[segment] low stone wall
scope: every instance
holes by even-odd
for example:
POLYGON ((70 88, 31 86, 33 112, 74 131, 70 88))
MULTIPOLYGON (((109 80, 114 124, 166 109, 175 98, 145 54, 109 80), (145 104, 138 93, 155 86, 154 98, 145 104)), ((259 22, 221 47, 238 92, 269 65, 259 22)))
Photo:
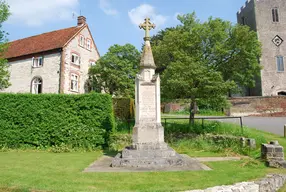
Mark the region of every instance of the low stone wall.
POLYGON ((178 112, 185 111, 187 108, 188 110, 189 104, 183 103, 162 103, 161 106, 161 111, 164 113, 178 112))
POLYGON ((267 177, 255 182, 246 182, 238 183, 234 185, 224 186, 218 186, 211 188, 210 188, 203 190, 197 190, 185 191, 188 192, 223 192, 221 191, 230 192, 276 192, 281 188, 282 188, 285 183, 286 179, 286 175, 268 175, 267 177))
POLYGON ((232 116, 282 116, 286 116, 286 96, 274 96, 270 97, 247 97, 231 98, 229 101, 231 102, 232 106, 229 111, 229 115, 232 116))

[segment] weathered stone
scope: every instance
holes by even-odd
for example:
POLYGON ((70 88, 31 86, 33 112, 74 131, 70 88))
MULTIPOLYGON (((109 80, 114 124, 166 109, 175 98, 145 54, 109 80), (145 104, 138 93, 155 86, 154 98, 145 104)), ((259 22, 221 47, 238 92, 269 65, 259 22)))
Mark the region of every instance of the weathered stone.
POLYGON ((270 141, 270 144, 273 145, 279 145, 279 142, 277 141, 270 141))
POLYGON ((268 175, 267 177, 255 182, 245 182, 227 186, 218 186, 211 188, 210 188, 203 190, 197 190, 185 191, 188 192, 277 192, 285 183, 286 179, 286 175, 268 175))
MULTIPOLYGON (((285 56, 286 52, 286 45, 285 41, 286 33, 285 20, 281 19, 284 15, 286 8, 285 0, 247 0, 245 4, 237 14, 237 19, 238 23, 249 26, 251 30, 256 31, 258 35, 258 39, 262 44, 262 54, 259 62, 262 67, 260 77, 256 79, 256 87, 249 90, 249 95, 252 96, 256 95, 259 96, 275 96, 284 92, 286 92, 286 88, 285 84, 286 80, 286 74, 283 69, 282 75, 279 74, 275 60, 276 60, 277 56, 285 56), (277 13, 280 21, 275 20, 272 15, 271 12, 275 7, 279 8, 279 13, 277 13), (276 43, 278 39, 278 44, 276 43), (282 41, 280 39, 281 37, 282 41)), ((271 113, 275 110, 273 101, 270 105, 260 104, 259 108, 267 113, 271 113)), ((281 106, 281 102, 277 105, 281 106)))
POLYGON ((177 167, 188 166, 188 164, 182 156, 177 153, 164 142, 164 128, 161 124, 160 87, 160 80, 159 75, 155 75, 156 66, 153 57, 150 43, 149 30, 155 26, 149 22, 150 21, 147 17, 144 23, 139 26, 146 31, 145 43, 140 63, 140 74, 136 75, 135 98, 136 112, 135 125, 133 129, 132 141, 132 145, 124 149, 121 154, 115 157, 111 165, 113 167, 127 167, 150 168, 155 168, 153 169, 168 167, 177 167))
POLYGON ((256 143, 255 139, 249 138, 247 140, 247 146, 248 144, 249 148, 254 149, 256 148, 256 143))
POLYGON ((244 147, 246 146, 246 138, 242 137, 240 138, 241 146, 244 147))
POLYGON ((281 147, 277 141, 273 141, 269 143, 271 144, 262 144, 261 147, 261 158, 267 161, 267 165, 270 167, 279 168, 286 168, 286 163, 284 159, 284 150, 282 146, 281 147))

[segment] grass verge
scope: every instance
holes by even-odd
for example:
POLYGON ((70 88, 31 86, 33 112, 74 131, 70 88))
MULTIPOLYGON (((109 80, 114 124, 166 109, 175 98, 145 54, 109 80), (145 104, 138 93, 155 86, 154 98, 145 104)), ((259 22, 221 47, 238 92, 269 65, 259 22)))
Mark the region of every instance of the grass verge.
POLYGON ((1 173, 0 182, 0 186, 13 189, 20 191, 28 188, 32 191, 61 191, 65 192, 80 191, 160 191, 182 191, 186 190, 210 187, 216 185, 231 184, 237 182, 254 179, 266 175, 267 169, 262 163, 254 164, 248 164, 243 161, 221 162, 214 162, 206 164, 211 167, 213 171, 176 172, 160 172, 138 173, 82 173, 81 171, 96 159, 101 156, 101 152, 80 153, 76 152, 70 153, 57 153, 59 154, 44 152, 12 151, 10 152, 4 152, 0 153, 0 167, 1 173))
MULTIPOLYGON (((259 152, 260 143, 274 140, 278 140, 283 147, 286 148, 286 140, 276 135, 246 128, 242 133, 240 127, 232 124, 219 123, 213 122, 206 122, 205 127, 198 124, 190 128, 187 121, 182 120, 174 122, 169 122, 165 128, 166 132, 166 138, 170 145, 180 153, 184 153, 193 156, 217 156, 226 155, 233 156, 237 150, 235 146, 223 147, 229 143, 221 143, 218 148, 213 144, 197 138, 197 141, 192 138, 192 133, 201 133, 224 134, 255 138, 257 142, 257 149, 247 153, 254 159, 246 159, 239 161, 217 162, 208 162, 207 165, 213 169, 212 171, 170 172, 130 173, 82 173, 82 170, 87 167, 95 160, 99 158, 103 153, 102 151, 90 152, 53 153, 42 151, 12 151, 0 152, 0 191, 11 192, 38 192, 55 191, 65 192, 122 191, 126 192, 133 191, 159 192, 172 191, 182 191, 194 189, 202 189, 218 185, 226 185, 251 180, 265 176, 268 173, 286 173, 284 170, 271 169, 266 167, 263 162, 255 160, 259 152)), ((124 138, 123 142, 129 142, 129 138, 124 138)))

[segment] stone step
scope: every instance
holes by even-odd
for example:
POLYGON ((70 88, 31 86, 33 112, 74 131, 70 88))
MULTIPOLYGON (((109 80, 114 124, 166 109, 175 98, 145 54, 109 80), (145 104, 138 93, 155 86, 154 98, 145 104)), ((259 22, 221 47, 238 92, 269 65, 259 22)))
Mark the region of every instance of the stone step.
POLYGON ((134 150, 124 149, 122 152, 122 157, 123 159, 128 158, 133 158, 137 159, 138 158, 146 158, 144 159, 153 158, 165 158, 174 157, 176 156, 176 152, 172 149, 168 148, 167 149, 161 150, 134 150))
POLYGON ((187 165, 183 158, 178 157, 174 157, 172 158, 156 158, 150 159, 146 158, 134 159, 130 158, 120 159, 119 158, 117 162, 114 158, 112 165, 114 167, 127 167, 146 168, 157 168, 172 167, 176 167, 187 166, 187 165))

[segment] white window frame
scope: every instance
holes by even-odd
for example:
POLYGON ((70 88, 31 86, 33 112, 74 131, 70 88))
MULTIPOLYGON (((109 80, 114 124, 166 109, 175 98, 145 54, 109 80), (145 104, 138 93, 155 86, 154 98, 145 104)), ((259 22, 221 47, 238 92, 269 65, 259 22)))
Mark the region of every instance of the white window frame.
POLYGON ((92 60, 89 61, 89 66, 91 67, 96 65, 96 61, 92 60))
POLYGON ((70 86, 71 91, 78 92, 79 90, 79 76, 76 74, 72 73, 71 75, 70 86))
POLYGON ((72 53, 71 56, 71 63, 76 65, 80 65, 81 63, 81 59, 79 55, 75 53, 72 53))
POLYGON ((79 42, 81 43, 79 43, 81 47, 84 47, 85 37, 82 35, 80 35, 80 38, 79 42))
POLYGON ((283 56, 276 56, 276 60, 277 72, 284 72, 285 71, 284 58, 283 56))
POLYGON ((41 94, 42 92, 43 86, 43 82, 42 78, 38 77, 36 77, 32 79, 31 88, 31 93, 34 94, 41 94), (42 87, 39 87, 40 86, 42 87))
POLYGON ((43 57, 33 57, 32 60, 32 67, 34 68, 38 68, 43 67, 43 57))
POLYGON ((87 50, 91 50, 91 40, 87 38, 87 44, 86 42, 87 48, 86 46, 87 50))

